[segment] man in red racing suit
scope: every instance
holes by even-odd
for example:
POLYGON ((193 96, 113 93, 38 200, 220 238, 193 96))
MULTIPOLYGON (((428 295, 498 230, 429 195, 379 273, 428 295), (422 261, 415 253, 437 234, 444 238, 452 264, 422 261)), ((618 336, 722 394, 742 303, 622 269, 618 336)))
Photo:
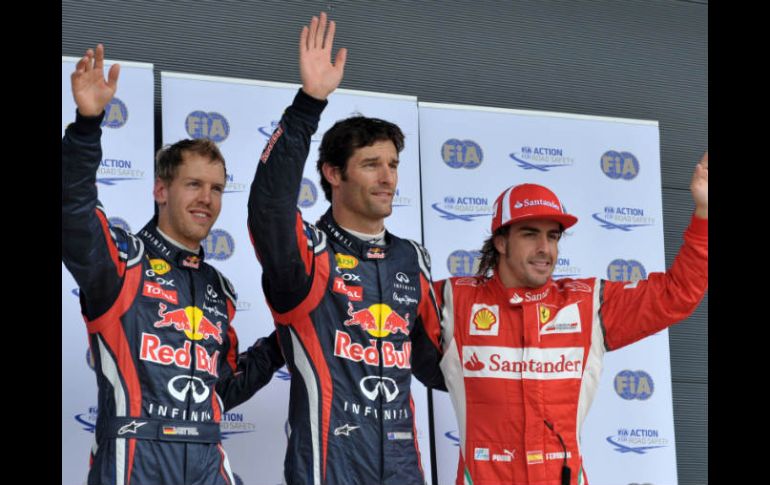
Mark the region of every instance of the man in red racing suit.
POLYGON ((587 485, 579 443, 581 426, 597 390, 604 353, 633 343, 689 316, 701 300, 707 288, 708 218, 707 188, 708 184, 707 154, 696 168, 691 188, 697 209, 684 236, 684 244, 668 272, 650 274, 648 279, 631 282, 613 282, 595 278, 551 280, 557 257, 557 244, 563 231, 578 221, 564 211, 557 197, 547 188, 529 183, 506 189, 496 201, 491 236, 484 245, 478 277, 454 277, 435 283, 442 308, 442 369, 458 420, 461 449, 456 484, 587 485))

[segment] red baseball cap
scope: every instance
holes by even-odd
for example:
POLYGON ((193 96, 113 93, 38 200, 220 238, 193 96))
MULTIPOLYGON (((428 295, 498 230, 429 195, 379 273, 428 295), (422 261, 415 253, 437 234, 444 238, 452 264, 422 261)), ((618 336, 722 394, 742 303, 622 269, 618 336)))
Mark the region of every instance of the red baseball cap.
POLYGON ((544 219, 553 220, 560 223, 565 230, 574 225, 579 220, 574 216, 567 214, 556 195, 546 187, 535 184, 522 184, 510 187, 502 192, 495 201, 495 211, 492 219, 491 228, 493 234, 498 229, 506 225, 525 220, 538 219, 544 219))

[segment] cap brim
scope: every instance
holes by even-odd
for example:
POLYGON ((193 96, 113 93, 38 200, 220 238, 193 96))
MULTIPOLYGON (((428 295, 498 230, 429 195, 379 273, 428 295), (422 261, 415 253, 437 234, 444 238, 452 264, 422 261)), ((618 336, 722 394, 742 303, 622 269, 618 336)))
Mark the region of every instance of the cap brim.
POLYGON ((542 219, 556 221, 566 230, 574 225, 578 222, 578 218, 568 214, 532 214, 518 217, 499 227, 524 221, 542 219))

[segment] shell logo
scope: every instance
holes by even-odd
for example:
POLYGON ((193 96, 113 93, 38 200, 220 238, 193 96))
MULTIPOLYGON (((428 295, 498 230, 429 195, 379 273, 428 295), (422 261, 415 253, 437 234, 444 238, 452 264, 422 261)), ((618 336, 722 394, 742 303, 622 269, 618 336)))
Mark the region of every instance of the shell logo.
POLYGON ((476 312, 472 320, 477 329, 484 330, 489 330, 491 326, 497 323, 497 319, 493 312, 488 309, 484 308, 476 312))

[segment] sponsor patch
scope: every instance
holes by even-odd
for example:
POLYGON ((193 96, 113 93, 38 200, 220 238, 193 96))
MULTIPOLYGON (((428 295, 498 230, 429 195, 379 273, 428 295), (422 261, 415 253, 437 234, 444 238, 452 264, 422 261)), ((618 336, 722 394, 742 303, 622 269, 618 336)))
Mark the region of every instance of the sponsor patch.
POLYGON ((178 304, 178 298, 176 290, 167 290, 163 288, 157 283, 146 281, 144 281, 142 295, 153 298, 161 299, 176 305, 178 304))
POLYGON ((358 259, 353 256, 344 254, 335 254, 335 258, 337 265, 340 269, 352 269, 356 267, 359 263, 358 259))
POLYGON ((162 259, 157 258, 155 259, 150 259, 149 262, 153 271, 158 275, 164 275, 170 271, 171 267, 166 261, 162 259))
POLYGON ((412 432, 388 432, 387 434, 388 440, 412 440, 413 436, 412 432))
POLYGON ((499 305, 473 304, 471 311, 471 316, 469 326, 469 331, 470 335, 476 335, 497 336, 499 332, 499 305))
POLYGON ((527 451, 526 456, 527 454, 527 464, 529 465, 543 463, 544 461, 544 455, 542 450, 535 451, 527 451))
POLYGON ((489 450, 488 448, 475 448, 474 451, 474 459, 477 461, 489 461, 490 457, 489 450))
POLYGON ((347 286, 341 277, 335 277, 333 283, 333 291, 347 296, 351 301, 362 301, 363 297, 363 286, 347 286))
POLYGON ((581 322, 579 309, 577 301, 563 308, 553 316, 554 307, 542 304, 538 304, 538 312, 540 319, 540 335, 574 333, 581 333, 581 322))

